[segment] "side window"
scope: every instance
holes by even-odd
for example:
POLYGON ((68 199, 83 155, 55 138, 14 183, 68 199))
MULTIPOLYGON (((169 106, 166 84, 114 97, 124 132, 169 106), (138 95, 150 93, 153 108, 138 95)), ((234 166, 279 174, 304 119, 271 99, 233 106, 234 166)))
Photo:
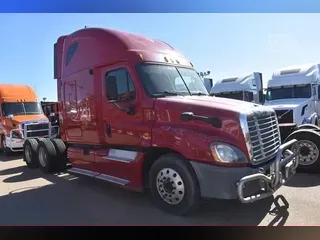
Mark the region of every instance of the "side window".
POLYGON ((127 100, 131 100, 136 98, 136 94, 134 85, 131 77, 129 73, 125 68, 121 68, 121 69, 114 70, 107 73, 105 77, 106 96, 109 101, 112 100, 122 101, 127 100), (115 79, 117 95, 117 97, 110 95, 110 92, 106 91, 108 90, 108 78, 110 78, 111 77, 115 79))
POLYGON ((78 47, 78 43, 73 43, 69 48, 67 53, 66 60, 66 67, 70 62, 78 47))
POLYGON ((317 98, 320 99, 320 85, 318 85, 318 94, 317 98))

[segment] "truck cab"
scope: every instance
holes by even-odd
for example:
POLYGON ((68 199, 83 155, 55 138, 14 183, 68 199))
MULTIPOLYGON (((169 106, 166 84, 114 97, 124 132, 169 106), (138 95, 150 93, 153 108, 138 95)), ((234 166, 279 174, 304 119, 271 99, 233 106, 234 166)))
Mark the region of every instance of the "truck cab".
POLYGON ((294 147, 300 152, 299 159, 299 168, 307 172, 320 172, 320 133, 319 123, 320 107, 319 103, 320 85, 319 64, 304 64, 306 65, 293 66, 282 68, 275 71, 268 83, 265 105, 274 109, 277 115, 282 142, 295 138, 297 142, 294 147))
POLYGON ((210 94, 217 97, 221 97, 234 99, 239 100, 256 103, 259 104, 263 104, 263 93, 262 78, 262 74, 258 72, 253 73, 238 77, 227 78, 219 80, 212 86, 210 90, 210 94))
POLYGON ((34 90, 30 87, 26 85, 10 84, 0 84, 0 110, 1 125, 0 123, 1 150, 6 154, 23 150, 23 142, 27 137, 44 136, 48 135, 48 119, 43 113, 40 102, 34 90), (25 131, 25 127, 29 128, 25 131))
POLYGON ((33 167, 39 166, 44 172, 56 171, 58 164, 67 158, 72 167, 67 170, 72 173, 83 175, 117 184, 123 187, 138 191, 150 190, 154 203, 161 209, 175 215, 184 215, 193 211, 200 203, 202 198, 239 199, 243 203, 253 202, 268 197, 295 174, 296 162, 296 153, 287 149, 296 141, 294 139, 281 146, 275 113, 272 108, 231 99, 211 97, 191 62, 167 43, 140 35, 114 30, 99 28, 84 28, 67 35, 59 37, 54 47, 54 78, 56 79, 59 105, 59 131, 60 139, 48 139, 40 141, 30 139, 26 141, 24 159, 28 166, 33 167), (281 170, 287 173, 282 177, 281 170))
POLYGON ((320 81, 319 68, 320 64, 307 64, 299 66, 292 66, 280 69, 274 72, 271 79, 269 80, 267 89, 265 105, 271 107, 276 111, 278 119, 280 125, 286 125, 299 126, 303 124, 311 124, 318 125, 319 123, 320 108, 319 101, 319 85, 320 81))

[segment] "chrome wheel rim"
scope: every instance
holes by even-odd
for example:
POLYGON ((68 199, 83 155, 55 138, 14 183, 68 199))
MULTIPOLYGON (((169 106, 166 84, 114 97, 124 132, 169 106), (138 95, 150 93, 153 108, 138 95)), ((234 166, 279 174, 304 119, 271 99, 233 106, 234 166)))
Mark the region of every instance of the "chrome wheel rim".
POLYGON ((176 204, 180 203, 183 199, 185 192, 185 188, 184 183, 180 175, 174 170, 170 168, 165 168, 158 172, 156 180, 156 184, 158 192, 161 197, 166 203, 171 204, 176 204))
POLYGON ((31 162, 32 158, 31 147, 28 145, 26 145, 25 152, 26 160, 29 164, 31 162))
POLYGON ((298 156, 300 165, 307 166, 312 164, 316 162, 319 156, 319 150, 316 144, 308 140, 301 140, 292 146, 292 151, 297 151, 301 153, 298 156))
POLYGON ((39 150, 39 160, 40 164, 42 167, 46 167, 47 163, 47 155, 43 147, 40 147, 39 150))

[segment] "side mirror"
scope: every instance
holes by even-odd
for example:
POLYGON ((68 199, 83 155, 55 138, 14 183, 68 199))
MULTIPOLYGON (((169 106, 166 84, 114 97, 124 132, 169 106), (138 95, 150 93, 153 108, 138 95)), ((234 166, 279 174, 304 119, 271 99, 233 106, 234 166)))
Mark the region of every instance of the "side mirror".
POLYGON ((114 101, 118 100, 118 92, 117 81, 116 77, 112 76, 108 76, 110 77, 107 77, 106 82, 107 92, 107 96, 109 100, 114 101))

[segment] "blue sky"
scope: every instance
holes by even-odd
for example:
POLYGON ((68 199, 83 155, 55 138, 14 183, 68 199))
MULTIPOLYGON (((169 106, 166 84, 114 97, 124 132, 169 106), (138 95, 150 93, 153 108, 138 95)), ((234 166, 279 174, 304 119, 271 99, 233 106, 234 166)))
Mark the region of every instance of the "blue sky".
POLYGON ((53 78, 53 45, 60 35, 68 34, 86 25, 88 26, 112 28, 142 34, 152 38, 164 40, 184 54, 195 66, 198 71, 210 70, 212 78, 217 79, 241 75, 255 71, 262 72, 265 81, 269 79, 275 69, 286 66, 314 62, 320 62, 320 37, 318 26, 320 19, 320 14, 178 14, 169 14, 0 14, 1 25, 0 50, 0 83, 12 83, 27 84, 35 88, 40 98, 47 97, 47 100, 56 100, 56 82, 53 78))

